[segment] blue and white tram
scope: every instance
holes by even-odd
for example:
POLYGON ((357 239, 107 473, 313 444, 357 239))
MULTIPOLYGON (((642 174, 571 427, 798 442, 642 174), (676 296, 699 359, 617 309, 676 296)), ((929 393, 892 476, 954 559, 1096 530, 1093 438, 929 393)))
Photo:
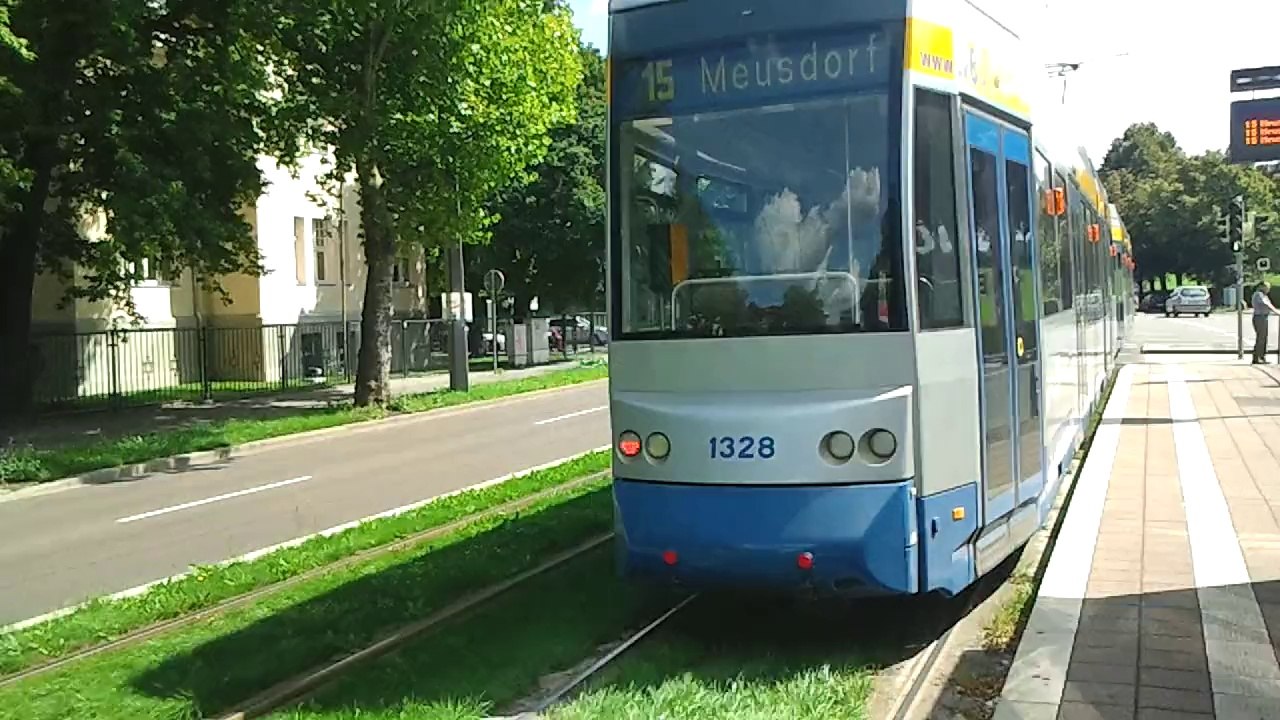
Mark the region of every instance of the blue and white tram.
POLYGON ((1043 139, 1008 68, 1020 66, 1018 36, 969 3, 932 0, 693 0, 611 0, 609 162, 610 393, 619 563, 626 575, 695 586, 734 586, 855 595, 957 593, 1004 559, 1042 525, 1133 311, 1128 239, 1088 158, 1043 139))

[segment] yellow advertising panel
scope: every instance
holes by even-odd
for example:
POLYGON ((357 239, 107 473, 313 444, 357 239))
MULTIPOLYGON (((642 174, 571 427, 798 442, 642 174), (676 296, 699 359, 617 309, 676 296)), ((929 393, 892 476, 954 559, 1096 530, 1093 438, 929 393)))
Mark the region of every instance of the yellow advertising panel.
POLYGON ((908 18, 906 22, 905 67, 910 71, 918 72, 950 80, 955 78, 953 44, 953 34, 949 27, 933 23, 917 18, 908 18))
POLYGON ((946 16, 957 22, 947 23, 916 17, 907 18, 904 66, 908 71, 954 82, 956 91, 972 95, 1008 112, 1025 117, 1029 115, 1031 109, 1021 80, 1028 70, 1021 49, 1022 41, 985 16, 966 7, 959 12, 947 12, 946 16))

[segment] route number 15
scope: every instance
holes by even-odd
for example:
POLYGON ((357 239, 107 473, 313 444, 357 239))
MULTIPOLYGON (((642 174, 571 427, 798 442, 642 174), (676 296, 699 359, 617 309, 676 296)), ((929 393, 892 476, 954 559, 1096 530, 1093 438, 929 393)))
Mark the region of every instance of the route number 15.
POLYGON ((672 73, 672 60, 666 59, 646 63, 642 72, 642 76, 646 84, 649 102, 665 102, 673 100, 675 96, 675 85, 672 73))

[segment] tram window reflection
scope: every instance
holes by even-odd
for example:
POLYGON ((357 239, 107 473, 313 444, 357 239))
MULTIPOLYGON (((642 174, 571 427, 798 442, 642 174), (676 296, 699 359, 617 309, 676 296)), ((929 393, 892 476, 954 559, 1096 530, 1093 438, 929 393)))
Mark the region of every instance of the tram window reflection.
POLYGON ((957 213, 955 192, 951 101, 948 96, 925 90, 917 90, 915 96, 913 205, 915 246, 920 330, 960 327, 964 325, 959 256, 956 246, 957 230, 957 213))
POLYGON ((720 337, 812 333, 906 330, 899 200, 896 195, 888 94, 874 92, 838 99, 626 122, 622 127, 622 166, 632 170, 619 178, 623 200, 620 257, 625 258, 621 284, 622 337, 720 337))

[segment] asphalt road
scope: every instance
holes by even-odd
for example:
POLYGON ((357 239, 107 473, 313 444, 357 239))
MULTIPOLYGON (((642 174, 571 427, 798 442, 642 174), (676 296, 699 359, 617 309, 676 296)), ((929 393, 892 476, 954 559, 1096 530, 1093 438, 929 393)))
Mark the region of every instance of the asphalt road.
MULTIPOLYGON (((1207 317, 1166 317, 1162 314, 1139 314, 1136 318, 1131 343, 1138 345, 1166 346, 1191 350, 1195 349, 1234 350, 1237 345, 1237 322, 1235 313, 1218 311, 1207 317)), ((1249 313, 1245 313, 1243 320, 1243 336, 1246 353, 1252 347, 1254 336, 1249 313)), ((1269 343, 1275 349, 1279 330, 1276 318, 1272 318, 1269 343)))
POLYGON ((211 564, 302 536, 609 444, 611 440, 607 409, 607 383, 598 382, 482 407, 453 409, 379 427, 356 427, 336 435, 284 445, 229 460, 226 464, 105 485, 91 486, 0 503, 0 626, 186 571, 192 564, 211 564))

